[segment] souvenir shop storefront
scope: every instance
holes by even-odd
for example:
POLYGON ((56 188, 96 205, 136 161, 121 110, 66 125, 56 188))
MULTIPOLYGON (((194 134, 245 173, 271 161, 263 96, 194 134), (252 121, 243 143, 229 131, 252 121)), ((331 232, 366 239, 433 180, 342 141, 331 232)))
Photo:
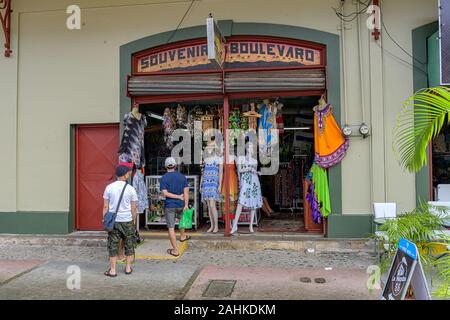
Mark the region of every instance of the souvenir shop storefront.
POLYGON ((121 47, 121 75, 127 80, 122 83, 121 111, 122 115, 119 161, 130 163, 134 168, 133 183, 138 190, 139 198, 138 207, 140 226, 147 229, 164 227, 165 223, 159 186, 160 177, 165 173, 164 160, 187 138, 192 149, 192 157, 188 163, 180 162, 178 169, 187 176, 190 188, 190 204, 196 209, 192 225, 196 230, 229 234, 255 232, 308 232, 326 235, 328 230, 327 217, 335 211, 341 211, 340 164, 350 144, 342 134, 339 123, 339 56, 337 39, 330 34, 321 35, 304 29, 294 37, 288 37, 295 30, 271 28, 264 29, 262 24, 233 24, 232 30, 226 21, 220 24, 223 37, 216 39, 215 58, 208 57, 208 44, 204 26, 182 30, 179 41, 161 44, 160 35, 145 38, 121 47), (241 131, 252 134, 259 140, 257 161, 230 159, 230 153, 235 155, 241 131), (279 165, 270 175, 260 173, 275 164, 263 155, 277 157, 279 165), (209 129, 217 130, 224 138, 228 131, 229 139, 215 140, 209 129), (203 151, 200 162, 193 156, 199 141, 203 151), (177 128, 188 135, 179 140, 173 135, 177 128), (274 141, 278 141, 278 155, 271 154, 274 141), (271 129, 277 129, 276 137, 271 129))

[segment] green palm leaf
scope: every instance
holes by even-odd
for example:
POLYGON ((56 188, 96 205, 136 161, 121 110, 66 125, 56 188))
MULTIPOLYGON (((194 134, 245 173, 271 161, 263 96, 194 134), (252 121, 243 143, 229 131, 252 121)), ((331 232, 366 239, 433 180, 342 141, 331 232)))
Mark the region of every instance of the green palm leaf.
POLYGON ((418 172, 427 162, 427 154, 426 150, 429 142, 437 136, 445 123, 446 117, 450 110, 450 88, 440 86, 438 87, 424 89, 417 92, 406 100, 402 110, 399 114, 397 120, 397 124, 393 131, 393 143, 392 145, 396 158, 402 166, 411 172, 418 172))

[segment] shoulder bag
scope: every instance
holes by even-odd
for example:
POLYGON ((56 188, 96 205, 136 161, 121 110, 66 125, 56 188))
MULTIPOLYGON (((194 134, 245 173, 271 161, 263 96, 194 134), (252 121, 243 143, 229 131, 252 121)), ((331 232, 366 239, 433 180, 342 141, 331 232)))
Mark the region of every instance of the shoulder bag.
POLYGON ((105 214, 103 221, 103 226, 104 230, 109 232, 113 231, 116 217, 122 200, 125 190, 128 184, 128 180, 125 184, 125 185, 120 196, 116 209, 114 213, 109 211, 105 214))

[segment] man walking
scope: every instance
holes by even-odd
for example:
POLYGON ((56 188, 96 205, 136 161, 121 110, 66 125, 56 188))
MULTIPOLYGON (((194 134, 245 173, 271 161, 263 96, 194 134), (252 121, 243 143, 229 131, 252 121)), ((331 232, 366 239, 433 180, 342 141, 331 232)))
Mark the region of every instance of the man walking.
MULTIPOLYGON (((161 178, 160 185, 160 189, 165 198, 165 213, 170 243, 171 241, 172 248, 167 250, 167 253, 178 258, 179 254, 176 243, 175 224, 176 217, 180 217, 183 212, 188 209, 189 197, 189 186, 186 177, 176 170, 176 160, 172 157, 170 157, 165 160, 165 166, 168 172, 161 178)), ((185 235, 184 229, 180 229, 180 241, 183 242, 189 240, 190 236, 185 235)))
POLYGON ((108 251, 110 259, 110 269, 103 274, 112 278, 117 276, 116 267, 120 240, 122 239, 124 244, 126 260, 126 265, 125 274, 130 275, 132 271, 131 265, 134 254, 134 241, 136 218, 136 203, 138 199, 136 191, 132 186, 128 184, 128 179, 131 174, 131 168, 120 164, 116 169, 117 180, 106 187, 104 195, 103 217, 108 212, 117 212, 113 231, 108 233, 108 251), (120 198, 123 192, 122 200, 120 198))

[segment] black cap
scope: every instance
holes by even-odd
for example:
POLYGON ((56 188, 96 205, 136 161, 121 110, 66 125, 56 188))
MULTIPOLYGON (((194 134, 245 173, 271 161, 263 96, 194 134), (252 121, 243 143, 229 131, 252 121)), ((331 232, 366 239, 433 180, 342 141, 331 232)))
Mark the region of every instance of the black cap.
POLYGON ((132 170, 132 168, 122 165, 120 165, 116 167, 116 175, 117 177, 121 177, 125 175, 127 173, 132 170))

